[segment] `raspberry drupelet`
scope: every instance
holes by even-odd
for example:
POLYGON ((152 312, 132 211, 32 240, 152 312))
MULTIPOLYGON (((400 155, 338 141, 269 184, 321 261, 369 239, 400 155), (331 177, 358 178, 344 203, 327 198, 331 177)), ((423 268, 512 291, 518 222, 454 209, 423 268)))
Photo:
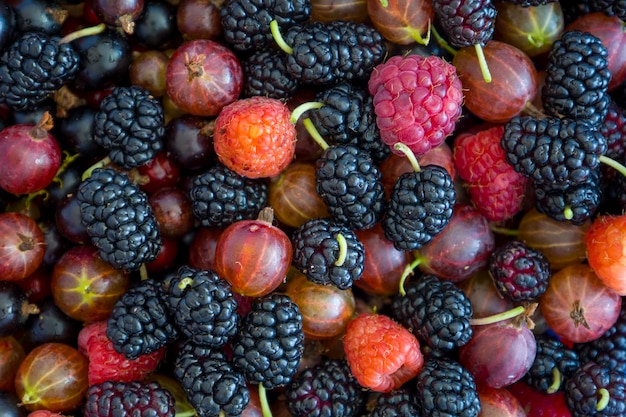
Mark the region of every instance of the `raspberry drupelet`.
POLYGON ((375 67, 368 81, 368 90, 373 97, 377 123, 383 141, 393 148, 395 143, 400 142, 408 146, 418 157, 441 144, 453 131, 462 111, 463 96, 461 83, 454 66, 436 56, 406 55, 408 56, 393 56, 383 63, 375 67))
POLYGON ((399 388, 416 375, 422 366, 424 361, 418 340, 405 328, 387 316, 380 314, 362 314, 348 324, 343 342, 347 360, 353 374, 362 386, 380 392, 388 392, 399 388))

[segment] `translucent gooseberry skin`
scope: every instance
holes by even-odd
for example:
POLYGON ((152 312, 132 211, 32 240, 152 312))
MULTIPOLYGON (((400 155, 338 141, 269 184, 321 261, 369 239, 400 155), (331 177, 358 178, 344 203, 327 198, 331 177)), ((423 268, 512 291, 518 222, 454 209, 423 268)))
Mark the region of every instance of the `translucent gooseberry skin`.
POLYGON ((15 391, 14 378, 21 363, 25 357, 25 352, 22 346, 14 336, 8 336, 0 338, 0 390, 13 392, 15 391))
POLYGON ((622 303, 621 297, 602 282, 587 264, 576 264, 567 266, 551 276, 547 290, 541 297, 539 304, 543 316, 550 329, 564 340, 573 343, 583 343, 597 339, 611 327, 618 319, 622 303))
POLYGON ((68 250, 55 265, 51 277, 52 294, 56 305, 71 318, 85 322, 91 322, 103 320, 109 317, 115 303, 127 290, 130 282, 128 273, 114 268, 99 257, 97 248, 91 245, 78 245, 68 250))
POLYGON ((303 318, 303 330, 307 338, 314 340, 319 340, 331 338, 340 335, 352 319, 355 311, 355 300, 351 289, 341 290, 332 285, 322 285, 314 283, 301 273, 297 272, 289 278, 285 291, 288 296, 298 305, 303 318))
POLYGON ((276 218, 282 223, 290 227, 297 228, 313 218, 328 217, 329 215, 326 205, 315 189, 316 184, 315 175, 315 165, 311 162, 302 161, 290 163, 278 176, 271 178, 269 186, 268 202, 274 208, 276 218))
POLYGON ((232 224, 223 231, 218 240, 215 255, 215 264, 218 273, 231 284, 233 291, 245 296, 256 297, 268 294, 276 289, 285 280, 293 255, 293 248, 289 237, 279 228, 264 220, 242 220, 232 224))
POLYGON ((179 108, 190 114, 200 116, 217 116, 223 107, 233 102, 238 98, 242 88, 243 73, 240 62, 232 51, 219 43, 211 40, 198 39, 185 42, 176 49, 170 58, 166 70, 166 93, 179 108))
POLYGON ((585 260, 587 255, 584 240, 586 232, 590 225, 590 221, 579 226, 573 224, 569 222, 561 222, 553 219, 533 208, 523 215, 518 227, 518 238, 523 241, 529 246, 542 252, 549 259, 551 270, 559 270, 568 265, 573 264, 577 264, 585 260), (536 233, 539 229, 542 233, 536 233))
POLYGON ((443 231, 433 238, 433 240, 416 252, 416 257, 421 259, 419 266, 423 273, 436 275, 441 278, 454 282, 459 282, 469 277, 487 265, 489 257, 495 246, 495 238, 489 226, 488 220, 473 207, 465 204, 460 204, 455 207, 454 213, 448 225, 443 231))
POLYGON ((66 344, 60 343, 46 343, 35 348, 28 353, 18 369, 15 379, 16 393, 25 408, 31 411, 46 409, 58 413, 70 412, 80 406, 84 400, 88 387, 88 359, 76 349, 66 344))
POLYGON ((459 348, 459 362, 470 371, 476 380, 477 384, 484 384, 493 388, 503 388, 519 380, 525 375, 532 365, 536 354, 536 340, 531 330, 523 323, 516 323, 510 320, 492 324, 473 326, 473 335, 469 342, 459 348))
POLYGON ((459 49, 454 58, 453 63, 463 84, 465 105, 469 111, 484 121, 495 123, 505 123, 520 113, 537 94, 538 82, 537 71, 534 64, 528 56, 518 48, 500 41, 490 40, 483 49, 484 55, 492 78, 491 82, 486 82, 480 68, 475 47, 471 46, 459 49))
POLYGON ((381 223, 376 223, 372 228, 355 232, 359 240, 363 245, 367 255, 364 259, 364 266, 361 278, 355 281, 354 285, 369 294, 374 295, 389 296, 397 293, 400 287, 400 282, 405 268, 412 261, 409 253, 396 249, 392 242, 385 238, 381 223))

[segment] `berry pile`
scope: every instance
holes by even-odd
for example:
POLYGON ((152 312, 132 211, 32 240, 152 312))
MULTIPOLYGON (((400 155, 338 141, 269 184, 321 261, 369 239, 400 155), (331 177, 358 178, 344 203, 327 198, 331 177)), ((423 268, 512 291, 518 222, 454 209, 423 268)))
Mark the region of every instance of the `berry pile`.
POLYGON ((344 2, 297 0, 92 0, 14 0, 0 3, 0 381, 0 409, 11 417, 97 416, 218 417, 289 415, 296 417, 461 416, 497 415, 626 416, 626 214, 626 2, 591 0, 572 4, 547 0, 414 0, 344 2))

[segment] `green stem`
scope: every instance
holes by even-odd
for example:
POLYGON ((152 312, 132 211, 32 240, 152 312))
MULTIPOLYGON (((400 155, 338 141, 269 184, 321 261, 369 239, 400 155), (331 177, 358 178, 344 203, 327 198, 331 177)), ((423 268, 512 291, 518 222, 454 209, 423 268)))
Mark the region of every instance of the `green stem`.
POLYGON ((68 151, 63 151, 64 157, 63 161, 53 179, 53 183, 54 182, 58 183, 60 188, 64 187, 63 186, 63 182, 60 177, 60 176, 67 168, 72 162, 79 158, 80 154, 79 153, 71 155, 68 151))
POLYGON ((493 324, 502 321, 510 319, 523 314, 526 310, 524 306, 518 306, 503 312, 488 316, 480 318, 474 318, 470 319, 470 323, 472 326, 493 324))
POLYGON ((311 101, 310 102, 306 102, 296 107, 291 113, 290 122, 295 125, 299 119, 306 111, 310 110, 319 109, 325 105, 323 102, 311 101))
POLYGON ((610 395, 609 391, 605 388, 601 388, 597 390, 600 397, 598 402, 596 406, 596 411, 600 412, 604 410, 607 407, 610 400, 610 395))
POLYGON ((347 257, 347 242, 343 234, 339 233, 338 233, 336 237, 337 242, 338 240, 339 248, 339 255, 337 259, 334 264, 334 265, 339 267, 343 265, 347 257))
POLYGON ((24 207, 28 207, 32 203, 35 198, 39 196, 43 196, 43 201, 47 200, 50 194, 48 190, 44 189, 42 189, 35 192, 29 194, 24 197, 22 201, 24 206, 24 207))
POLYGON ((293 48, 286 43, 281 33, 280 34, 280 29, 276 20, 272 20, 270 23, 270 31, 272 35, 274 40, 281 50, 282 50, 289 55, 293 55, 293 48))
POLYGON ((423 261, 423 258, 418 256, 409 264, 405 268, 401 277, 399 285, 399 293, 403 296, 407 295, 404 286, 408 276, 413 274, 414 269, 420 265, 423 261))
POLYGON ((431 30, 431 23, 429 19, 426 35, 425 39, 419 31, 413 30, 411 32, 411 37, 418 43, 422 45, 426 45, 430 42, 431 30))
POLYGON ((440 35, 434 26, 431 29, 432 33, 437 41, 438 45, 448 52, 453 56, 455 56, 457 52, 457 50, 456 50, 450 46, 448 42, 440 35))
POLYGON ((487 64, 482 46, 479 44, 474 44, 477 55, 481 72, 486 83, 490 83, 492 81, 492 77, 487 64))
POLYGON ((563 211, 563 215, 565 219, 570 220, 572 219, 574 214, 572 210, 571 206, 566 206, 563 211))
POLYGON ((395 150, 401 151, 409 160, 415 172, 420 172, 421 170, 419 163, 415 155, 411 149, 406 145, 404 143, 398 142, 393 146, 395 150))
POLYGON ((140 275, 140 279, 143 281, 147 280, 149 277, 146 265, 145 263, 142 263, 139 270, 140 275))
POLYGON ((552 394, 557 392, 561 386, 562 380, 562 375, 558 368, 555 366, 552 371, 553 379, 553 381, 551 385, 547 388, 547 392, 548 394, 552 394))
POLYGON ((80 38, 97 34, 102 33, 106 28, 106 24, 102 23, 97 25, 77 30, 65 36, 59 40, 58 44, 68 43, 72 41, 80 38))
POLYGON ((305 118, 303 121, 303 125, 307 131, 318 145, 324 150, 329 147, 328 143, 326 142, 317 129, 314 125, 310 118, 305 118))
POLYGON ((259 386, 259 395, 263 417, 272 417, 272 413, 269 404, 267 397, 266 391, 262 383, 260 383, 259 386))
POLYGON ((604 155, 601 155, 598 159, 599 159, 599 161, 613 168, 623 175, 624 176, 626 176, 626 167, 617 161, 608 157, 604 155))
POLYGON ((104 167, 105 166, 112 161, 110 159, 108 156, 97 162, 85 170, 81 177, 83 181, 90 177, 92 173, 95 169, 104 167))
POLYGON ((508 236, 515 237, 519 235, 519 231, 517 230, 499 227, 492 224, 490 224, 490 230, 495 233, 502 235, 508 236))

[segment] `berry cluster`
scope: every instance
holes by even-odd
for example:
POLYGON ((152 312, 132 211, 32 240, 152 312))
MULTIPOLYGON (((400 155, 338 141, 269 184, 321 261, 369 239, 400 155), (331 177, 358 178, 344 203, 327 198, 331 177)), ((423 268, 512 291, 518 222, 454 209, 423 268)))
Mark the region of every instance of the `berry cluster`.
POLYGON ((528 415, 617 416, 626 415, 626 242, 626 109, 624 1, 589 0, 577 3, 540 0, 413 0, 342 2, 295 0, 156 1, 132 0, 14 0, 0 4, 0 410, 12 417, 98 416, 205 417, 269 416, 328 417, 528 415))

